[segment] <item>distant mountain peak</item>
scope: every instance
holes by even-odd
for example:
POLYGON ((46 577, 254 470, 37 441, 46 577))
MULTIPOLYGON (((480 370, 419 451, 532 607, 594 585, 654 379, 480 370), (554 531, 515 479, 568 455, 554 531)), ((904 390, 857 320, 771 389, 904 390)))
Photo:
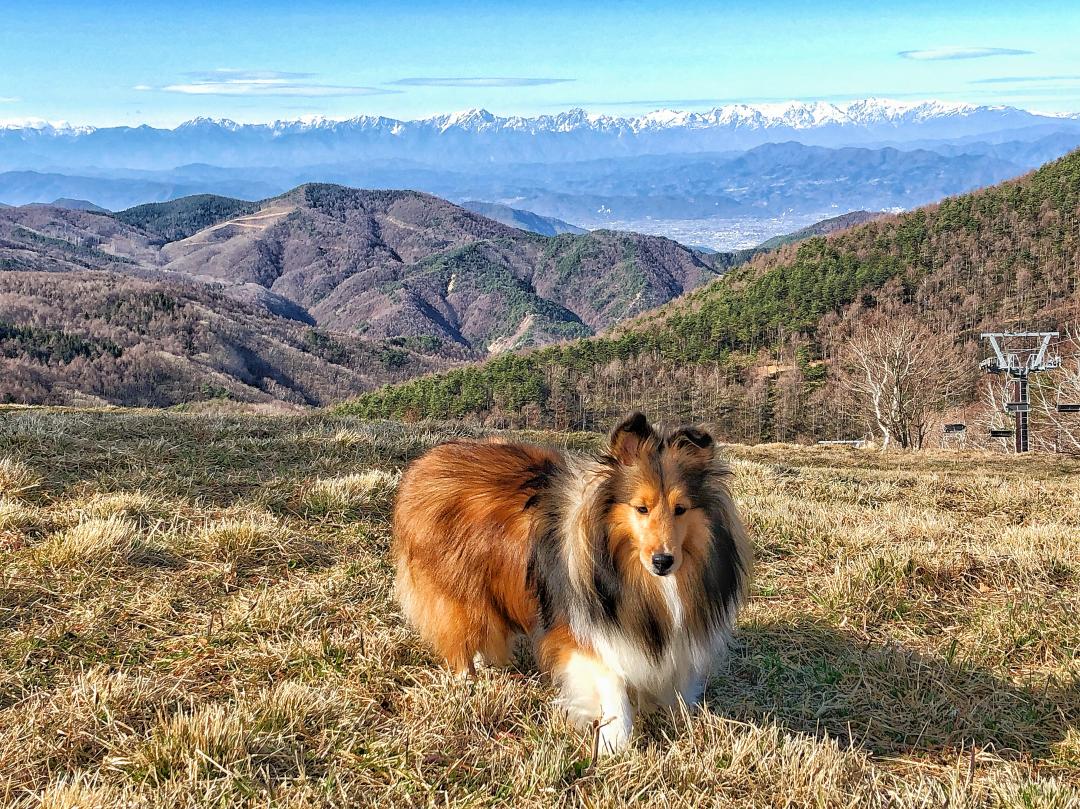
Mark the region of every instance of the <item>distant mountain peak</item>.
POLYGON ((76 126, 64 121, 50 121, 39 118, 23 118, 0 121, 0 130, 20 130, 36 132, 44 134, 57 135, 89 134, 97 129, 92 126, 76 126))
MULTIPOLYGON (((0 129, 0 171, 38 171, 45 165, 53 172, 99 175, 113 169, 161 171, 196 163, 228 168, 228 176, 258 168, 276 190, 284 185, 274 170, 286 169, 294 179, 377 176, 380 184, 394 187, 406 181, 391 172, 419 171, 420 165, 443 171, 497 166, 570 163, 597 160, 747 151, 763 144, 795 141, 811 147, 836 148, 941 144, 1031 142, 1051 136, 1080 136, 1080 117, 1042 116, 1018 108, 939 101, 916 101, 870 98, 844 102, 812 101, 723 105, 702 112, 663 107, 641 115, 619 116, 590 112, 579 107, 535 116, 502 116, 480 107, 409 121, 373 115, 360 115, 342 120, 318 115, 259 124, 209 117, 195 118, 171 130, 142 126, 84 128, 34 121, 25 127, 0 129)), ((578 212, 537 211, 591 224, 578 212)), ((475 194, 515 201, 512 193, 473 190, 475 194)), ((56 190, 55 196, 87 197, 83 190, 56 190)), ((431 176, 407 175, 411 184, 425 185, 431 176)), ((274 193, 263 184, 257 193, 274 193)), ((198 179, 184 176, 184 185, 198 179)), ((589 211, 599 210, 600 200, 589 211)), ((238 196, 253 195, 245 189, 238 196)))
POLYGON ((504 118, 499 118, 489 111, 481 108, 472 108, 428 119, 444 132, 452 128, 459 128, 467 130, 476 130, 508 120, 504 118))
POLYGON ((230 119, 224 118, 216 118, 200 116, 183 123, 176 130, 207 129, 222 129, 230 131, 236 131, 245 126, 230 119))

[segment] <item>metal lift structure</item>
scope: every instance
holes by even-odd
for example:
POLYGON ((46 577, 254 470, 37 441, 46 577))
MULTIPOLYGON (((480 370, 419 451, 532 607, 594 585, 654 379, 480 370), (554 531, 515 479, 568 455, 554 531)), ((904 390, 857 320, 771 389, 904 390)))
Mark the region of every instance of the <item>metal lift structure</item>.
MULTIPOLYGON (((1014 414, 1014 429, 990 428, 990 436, 996 438, 1014 437, 1014 448, 1017 453, 1028 452, 1030 448, 1029 437, 1029 414, 1031 409, 1029 389, 1029 379, 1031 375, 1060 368, 1062 363, 1061 357, 1050 353, 1050 343, 1059 336, 1059 332, 1003 332, 980 334, 983 339, 989 340, 993 355, 980 363, 980 367, 989 373, 1006 375, 1009 398, 1004 407, 1005 412, 1014 414)), ((1058 403, 1057 408, 1060 412, 1080 412, 1080 404, 1075 405, 1058 403)))

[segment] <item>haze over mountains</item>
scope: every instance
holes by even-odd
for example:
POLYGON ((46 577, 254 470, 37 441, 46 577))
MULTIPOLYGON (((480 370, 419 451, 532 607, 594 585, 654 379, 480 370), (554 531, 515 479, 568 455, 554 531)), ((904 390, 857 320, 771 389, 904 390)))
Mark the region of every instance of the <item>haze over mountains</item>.
POLYGON ((541 216, 530 211, 513 208, 503 204, 478 201, 465 201, 462 206, 471 211, 504 224, 542 235, 552 236, 564 233, 580 234, 588 231, 556 218, 541 216))
POLYGON ((142 127, 78 127, 41 123, 0 128, 0 201, 8 203, 49 202, 59 197, 83 199, 113 210, 201 192, 254 200, 274 196, 307 181, 330 182, 359 187, 422 190, 457 202, 478 201, 502 205, 589 228, 612 227, 672 236, 684 242, 724 249, 748 246, 848 210, 903 210, 1015 176, 1080 145, 1080 118, 1037 114, 1010 107, 869 99, 845 104, 801 103, 723 106, 702 114, 662 110, 638 117, 599 116, 579 110, 531 118, 501 117, 480 109, 409 122, 367 115, 346 120, 310 119, 256 125, 198 118, 172 129, 142 127))
POLYGON ((1007 106, 990 107, 940 102, 904 102, 873 98, 844 104, 791 102, 784 104, 733 104, 702 113, 661 110, 634 118, 589 114, 579 108, 555 115, 500 117, 478 108, 414 121, 364 115, 345 120, 317 118, 259 124, 241 124, 225 119, 196 118, 170 130, 148 127, 94 127, 40 122, 0 128, 0 165, 7 169, 42 167, 87 167, 157 170, 193 163, 243 167, 314 165, 363 159, 404 159, 447 166, 477 163, 564 162, 621 156, 726 151, 791 140, 818 146, 884 145, 936 140, 1030 140, 1065 129, 1080 130, 1080 117, 1042 115, 1007 106))

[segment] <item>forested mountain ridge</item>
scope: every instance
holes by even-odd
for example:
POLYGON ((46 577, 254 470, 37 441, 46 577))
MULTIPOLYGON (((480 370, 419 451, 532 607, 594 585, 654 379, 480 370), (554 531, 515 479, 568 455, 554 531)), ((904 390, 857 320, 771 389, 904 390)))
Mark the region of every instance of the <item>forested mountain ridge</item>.
POLYGON ((771 250, 815 236, 823 236, 852 227, 885 215, 881 212, 857 210, 819 221, 801 229, 771 238, 758 245, 758 250, 771 250))
POLYGON ((660 237, 605 231, 547 238, 509 227, 432 196, 413 191, 369 191, 324 184, 307 184, 234 217, 204 213, 204 228, 162 246, 160 265, 165 269, 223 283, 256 283, 304 308, 319 325, 336 331, 380 337, 428 336, 483 353, 535 345, 591 334, 675 297, 717 276, 713 259, 660 237))
POLYGON ((189 237, 206 228, 235 217, 253 213, 262 207, 262 203, 242 200, 211 194, 201 194, 181 198, 167 202, 141 204, 111 215, 118 220, 150 234, 160 245, 189 237))
POLYGON ((483 353, 591 334, 661 304, 711 279, 746 255, 698 253, 661 237, 605 231, 544 237, 509 227, 429 195, 410 191, 366 191, 331 185, 311 184, 259 203, 206 195, 140 206, 108 216, 39 206, 8 209, 0 220, 0 265, 14 270, 107 269, 136 273, 140 268, 162 270, 226 285, 255 284, 301 308, 314 323, 332 330, 378 337, 428 336, 483 353))
POLYGON ((383 382, 445 367, 454 359, 431 351, 431 347, 407 339, 375 340, 336 335, 270 310, 256 299, 226 293, 224 289, 168 276, 135 277, 113 272, 76 270, 64 272, 0 271, 0 402, 56 404, 166 406, 197 400, 223 398, 260 403, 284 402, 295 405, 324 405, 383 382))
POLYGON ((643 407, 669 420, 713 420, 729 438, 751 440, 849 434, 856 425, 826 384, 831 359, 855 324, 908 312, 970 344, 986 326, 1056 327, 1080 315, 1080 152, 1075 152, 1019 179, 900 215, 881 218, 828 237, 817 237, 758 256, 719 280, 596 338, 516 355, 387 388, 365 395, 344 409, 369 416, 442 417, 470 414, 498 423, 597 427, 629 407, 643 407))
POLYGON ((259 402, 272 397, 303 404, 324 404, 403 377, 511 349, 585 336, 652 308, 716 277, 746 256, 739 254, 704 255, 661 237, 605 231, 544 237, 506 226, 429 195, 410 191, 367 191, 313 183, 256 204, 207 194, 108 214, 35 205, 0 210, 0 271, 0 315, 6 334, 1 360, 14 368, 0 395, 14 401, 61 401, 82 392, 117 404, 173 404, 179 395, 199 399, 205 389, 259 402), (175 287, 205 311, 222 328, 203 341, 166 338, 174 310, 153 312, 154 330, 123 322, 109 301, 123 300, 129 286, 143 295, 150 287, 175 298, 175 287), (78 356, 37 350, 40 340, 109 339, 130 357, 141 335, 162 361, 127 368, 145 378, 130 385, 110 385, 123 361, 101 352, 78 356), (334 344, 331 374, 316 350, 328 340, 334 344), (251 363, 221 359, 235 352, 263 357, 251 363), (161 399, 153 400, 151 378, 160 378, 161 399))

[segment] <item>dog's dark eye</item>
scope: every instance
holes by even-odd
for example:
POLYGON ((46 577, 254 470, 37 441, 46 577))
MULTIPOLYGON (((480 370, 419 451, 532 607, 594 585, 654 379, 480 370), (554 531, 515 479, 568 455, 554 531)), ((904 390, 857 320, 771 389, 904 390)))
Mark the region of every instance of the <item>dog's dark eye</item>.
POLYGON ((649 510, 647 506, 643 505, 636 506, 637 511, 642 514, 647 514, 649 510))
POLYGON ((683 514, 688 510, 684 506, 680 505, 676 505, 674 509, 674 513, 677 517, 683 514))

